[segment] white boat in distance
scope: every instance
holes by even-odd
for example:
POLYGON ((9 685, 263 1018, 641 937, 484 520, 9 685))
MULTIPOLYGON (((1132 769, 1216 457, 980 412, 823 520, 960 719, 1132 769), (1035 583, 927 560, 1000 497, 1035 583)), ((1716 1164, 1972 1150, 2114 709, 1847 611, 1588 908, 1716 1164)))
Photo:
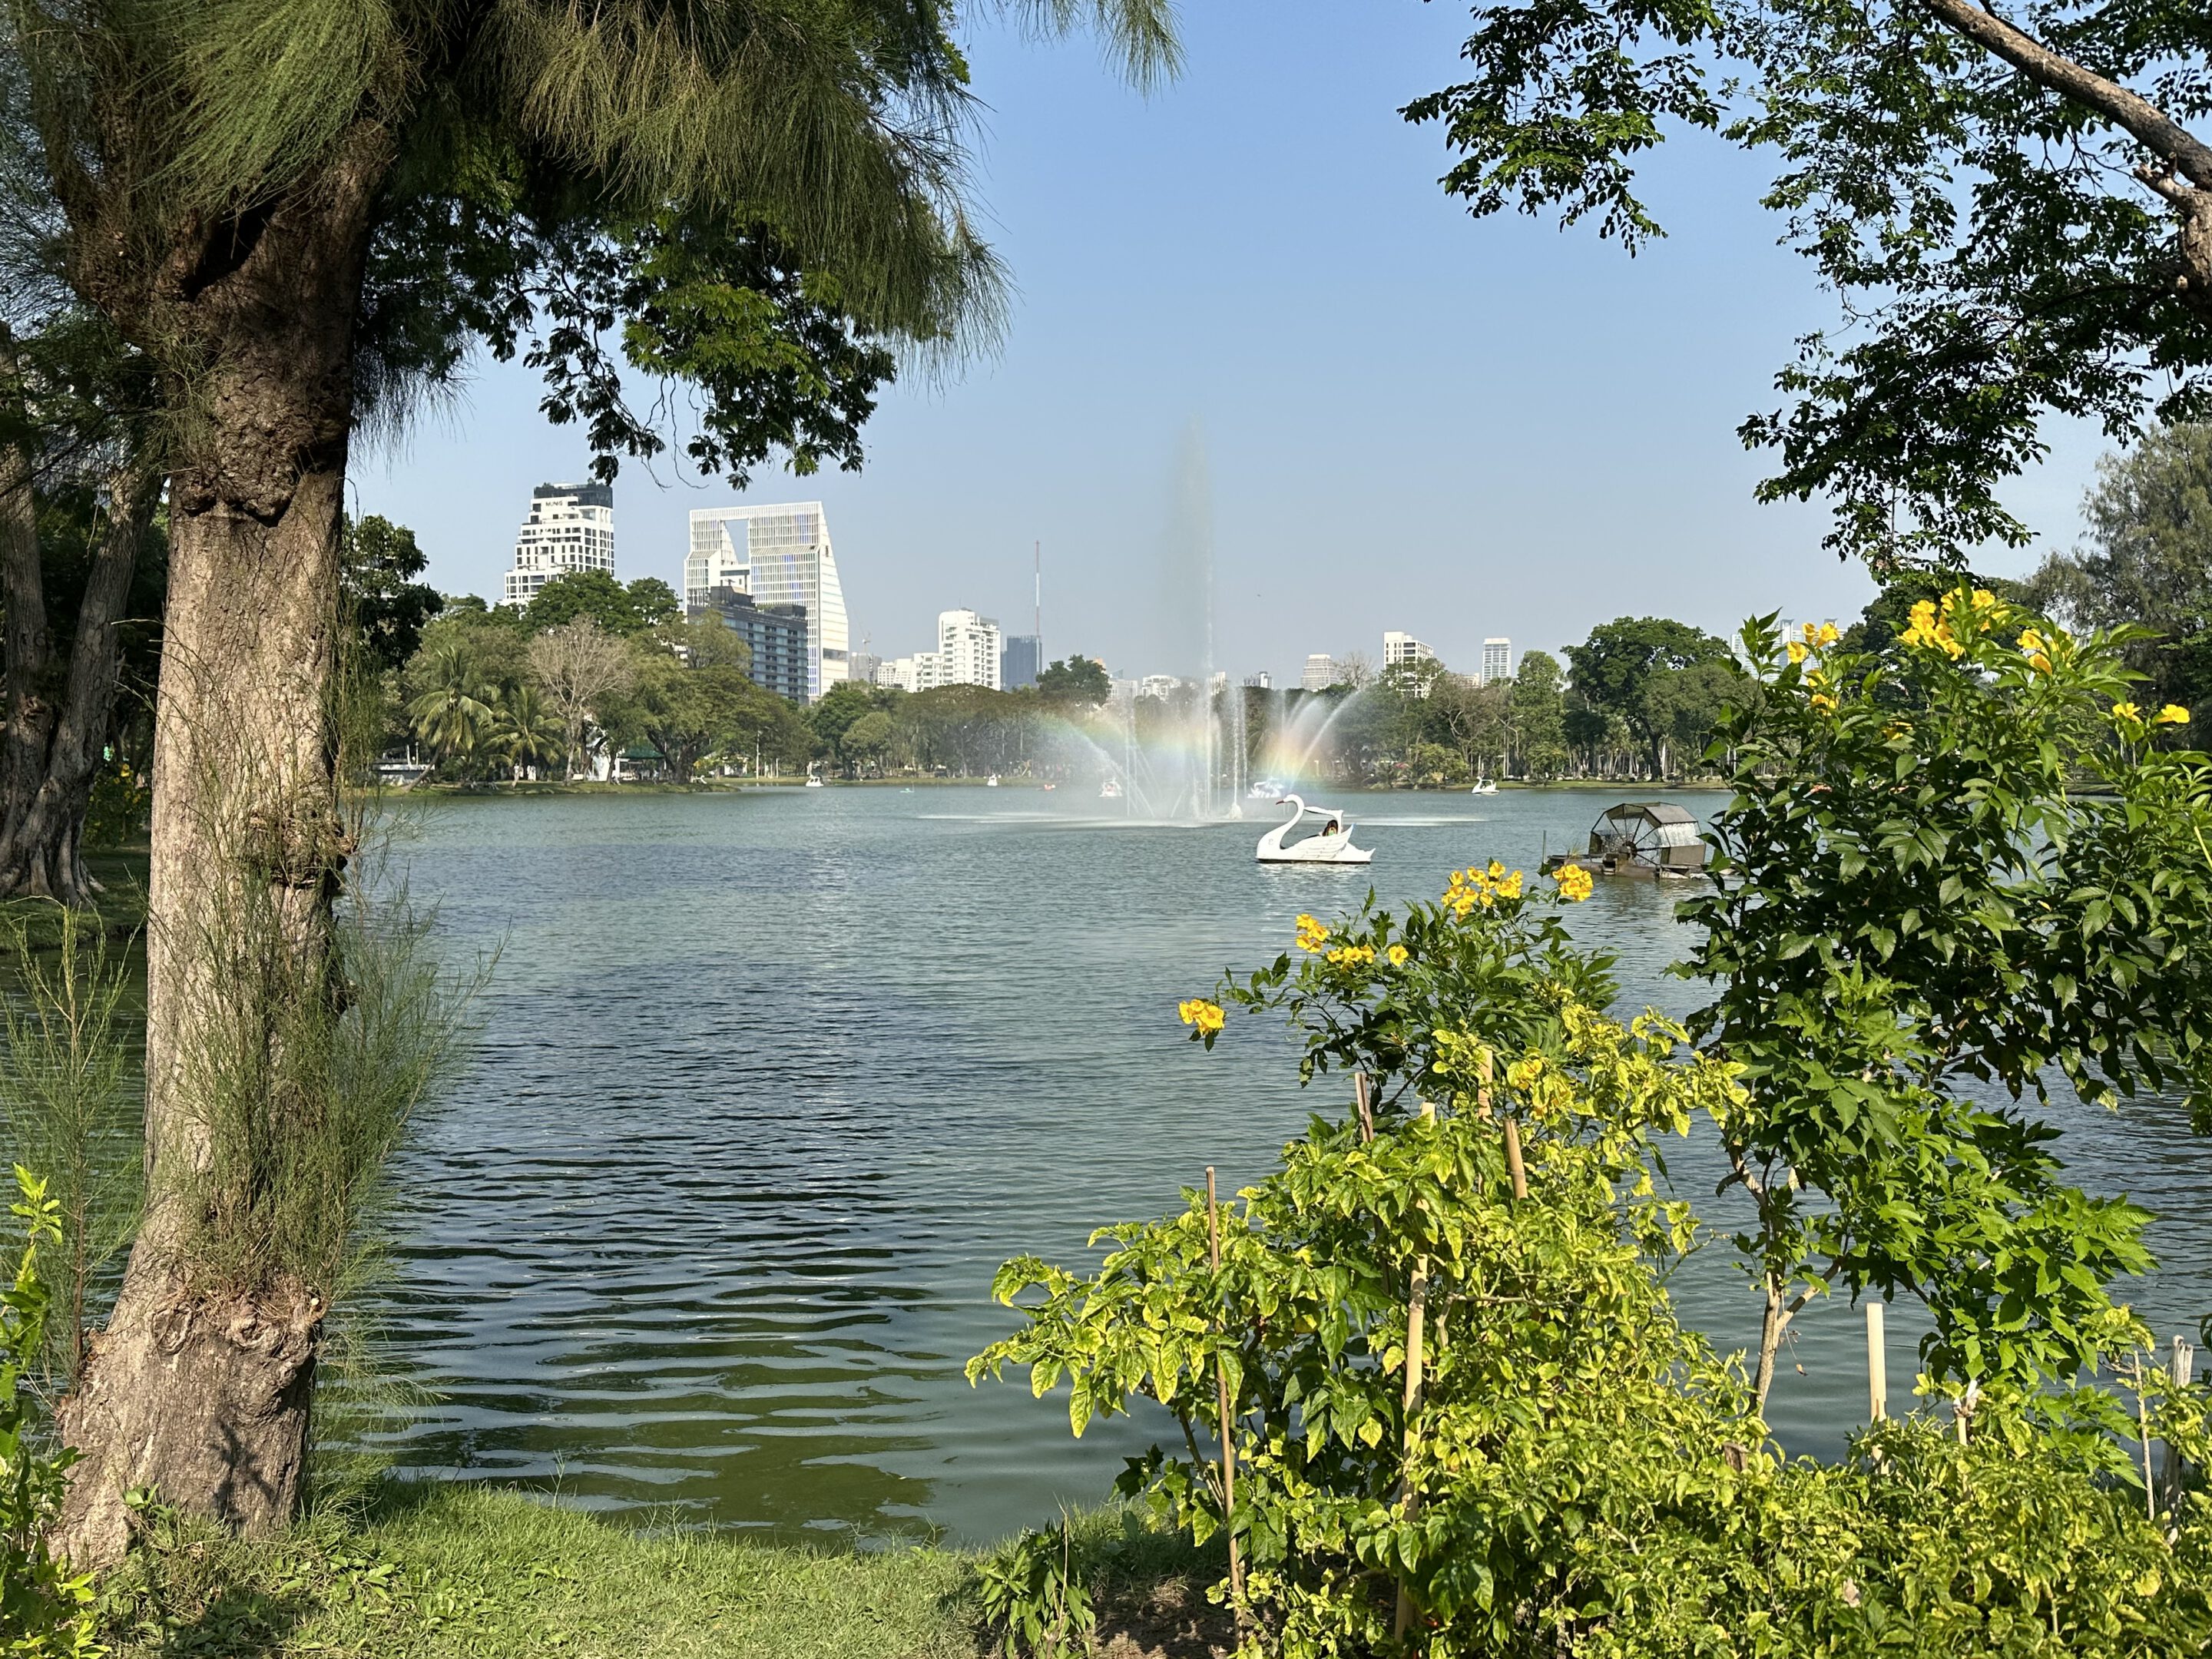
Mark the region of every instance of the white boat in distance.
POLYGON ((1308 807, 1299 796, 1287 793, 1278 804, 1291 810, 1291 817, 1261 839, 1256 850, 1257 861, 1274 863, 1364 864, 1372 860, 1372 849, 1359 849, 1350 844, 1353 826, 1347 816, 1334 809, 1308 807), (1285 846, 1285 838, 1309 811, 1326 817, 1334 828, 1285 846))
POLYGON ((1498 792, 1498 783, 1493 781, 1477 782, 1470 790, 1470 794, 1480 795, 1492 795, 1498 792))

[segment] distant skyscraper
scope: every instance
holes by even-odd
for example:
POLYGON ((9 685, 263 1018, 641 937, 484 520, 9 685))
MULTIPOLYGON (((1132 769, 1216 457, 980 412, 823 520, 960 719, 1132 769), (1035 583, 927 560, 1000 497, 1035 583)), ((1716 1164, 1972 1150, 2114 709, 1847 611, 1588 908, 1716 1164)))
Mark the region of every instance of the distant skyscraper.
POLYGON ((694 617, 716 617, 746 642, 750 653, 748 672, 754 683, 775 694, 802 704, 806 701, 810 626, 805 607, 794 605, 762 605, 750 595, 731 586, 711 589, 708 605, 687 607, 687 614, 694 617))
POLYGON ((1431 647, 1403 632, 1389 631, 1383 635, 1383 665, 1384 669, 1436 659, 1436 653, 1431 647))
POLYGON ((1510 637, 1491 637, 1483 641, 1480 680, 1483 684, 1512 678, 1512 654, 1510 637))
POLYGON ((684 568, 687 611, 705 606, 717 587, 747 592, 763 607, 795 605, 805 607, 809 633, 805 702, 817 700, 829 687, 849 677, 849 631, 842 586, 823 508, 819 501, 694 510, 690 515, 690 545, 684 568))
POLYGON ((1247 676, 1243 683, 1247 688, 1267 690, 1272 688, 1272 674, 1267 671, 1260 671, 1247 676))
POLYGON ((873 672, 871 683, 915 693, 949 685, 970 684, 1000 690, 1002 654, 1000 623, 969 610, 953 610, 939 614, 939 649, 882 662, 873 672))
POLYGON ((503 604, 518 608, 526 605, 549 581, 576 572, 595 569, 612 574, 615 566, 611 486, 602 483, 543 484, 533 489, 530 514, 518 532, 513 567, 504 574, 503 604))
POLYGON ((1006 635, 1002 651, 1000 678, 1002 690, 1013 690, 1035 684, 1044 665, 1041 659, 1041 637, 1034 635, 1006 635))
POLYGON ((939 656, 942 661, 939 684, 969 684, 1000 690, 1001 635, 999 623, 970 610, 953 610, 939 614, 939 656))
POLYGON ((1307 691, 1319 691, 1335 683, 1336 666, 1333 658, 1326 653, 1310 654, 1305 662, 1302 682, 1303 689, 1307 691))

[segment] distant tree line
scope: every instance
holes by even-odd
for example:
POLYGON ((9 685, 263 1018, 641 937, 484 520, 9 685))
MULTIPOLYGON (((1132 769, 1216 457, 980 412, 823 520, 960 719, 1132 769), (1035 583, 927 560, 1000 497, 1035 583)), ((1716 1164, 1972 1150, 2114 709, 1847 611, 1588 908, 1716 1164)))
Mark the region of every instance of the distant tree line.
MULTIPOLYGON (((1008 693, 962 685, 916 693, 848 683, 804 709, 750 682, 743 643, 718 623, 686 622, 673 591, 652 577, 623 585, 597 571, 554 580, 522 611, 489 606, 471 596, 447 601, 415 580, 423 565, 410 533, 372 516, 348 527, 346 580, 365 659, 383 675, 385 734, 392 747, 410 743, 448 779, 569 775, 611 746, 659 775, 791 773, 811 767, 842 776, 1072 775, 1083 763, 1066 731, 1097 719, 1114 693, 1103 664, 1079 654, 1049 664, 1035 686, 1008 693)), ((1453 787, 1486 779, 1677 781, 1708 774, 1707 751, 1747 678, 1726 641, 1674 618, 1623 617, 1595 627, 1581 644, 1524 653, 1511 679, 1481 684, 1432 660, 1378 671, 1355 653, 1340 661, 1340 682, 1319 692, 1230 690, 1244 699, 1249 770, 1264 769, 1273 738, 1326 725, 1308 760, 1312 771, 1346 787, 1453 787)), ((2145 702, 2212 709, 2212 425, 2154 427, 2132 450, 2106 459, 2085 503, 2086 534, 2074 550, 2051 553, 2028 580, 1977 579, 2004 597, 2076 628, 2136 628, 2126 660, 2146 678, 2145 702)), ((1900 570, 1843 635, 1850 649, 1880 650, 1905 630, 1912 604, 1949 589, 1951 574, 1900 570)), ((1130 715, 1139 736, 1188 715, 1193 687, 1170 698, 1139 697, 1130 715)), ((2194 726, 2170 740, 2200 741, 2194 726)))

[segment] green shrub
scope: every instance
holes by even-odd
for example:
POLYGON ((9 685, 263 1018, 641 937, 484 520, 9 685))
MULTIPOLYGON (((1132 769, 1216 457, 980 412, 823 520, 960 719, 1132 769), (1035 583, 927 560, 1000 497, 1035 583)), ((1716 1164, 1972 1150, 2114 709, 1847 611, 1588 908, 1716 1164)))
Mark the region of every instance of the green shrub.
MULTIPOLYGON (((1607 963, 1573 949, 1553 906, 1589 890, 1574 872, 1545 901, 1496 865, 1459 873, 1440 903, 1298 924, 1301 951, 1222 989, 1222 1001, 1284 1011, 1305 1037, 1305 1076, 1348 1070, 1364 1079, 1351 1109, 1315 1118, 1275 1173, 1220 1208, 1195 1188, 1176 1214, 1100 1230, 1111 1251, 1089 1275, 1024 1258, 1002 1267, 994 1291, 1025 1323, 969 1363, 971 1379, 1024 1366, 1039 1396, 1066 1382, 1073 1429, 1147 1397, 1173 1416, 1182 1444, 1133 1462, 1122 1486, 1200 1541, 1226 1528, 1245 1569, 1214 1591, 1237 1609, 1250 1655, 1636 1656, 2136 1654, 2197 1651, 2212 1631, 2205 1601, 2207 1527, 2186 1499, 2152 1521, 2117 1431, 2130 1423, 2109 1396, 1988 1390, 1965 1438, 1934 1420, 1879 1425, 1840 1467, 1785 1462, 1771 1448, 1741 1369, 1678 1322, 1664 1276, 1699 1240, 1692 1210, 1665 1193, 1662 1146, 1702 1115, 1727 1124, 1746 1101, 1737 1066, 1685 1050, 1681 1029, 1648 1012, 1625 1025, 1608 1017, 1607 963)), ((2158 1432, 2203 1455, 2201 1411, 2149 1382, 2158 1432)), ((1209 1048, 1224 1023, 1220 1003, 1198 997, 1181 1012, 1209 1048)))
POLYGON ((46 1548, 45 1530, 59 1509, 71 1453, 49 1450, 38 1437, 36 1418, 25 1384, 40 1368, 50 1297, 38 1273, 39 1245, 61 1241, 59 1205, 47 1195, 45 1182, 18 1164, 14 1171, 20 1197, 10 1211, 26 1224, 24 1245, 12 1285, 0 1294, 0 1654, 13 1659, 88 1658, 105 1651, 94 1638, 92 1576, 73 1573, 46 1548))

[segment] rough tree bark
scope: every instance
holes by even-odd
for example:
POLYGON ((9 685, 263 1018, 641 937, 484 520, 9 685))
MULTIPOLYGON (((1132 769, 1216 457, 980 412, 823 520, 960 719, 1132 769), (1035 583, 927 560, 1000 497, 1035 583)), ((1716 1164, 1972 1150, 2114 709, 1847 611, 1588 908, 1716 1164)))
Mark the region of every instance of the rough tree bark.
POLYGON ((145 469, 125 462, 107 478, 108 516, 93 559, 66 663, 54 649, 37 526, 34 471, 31 457, 12 444, 0 456, 0 592, 4 592, 7 728, 0 750, 0 897, 41 896, 82 906, 99 890, 82 864, 82 838, 93 781, 107 738, 116 688, 120 621, 154 503, 153 481, 145 469))
POLYGON ((156 725, 149 923, 146 1131, 149 1206, 109 1324, 94 1337, 76 1389, 58 1408, 64 1437, 79 1453, 58 1540, 77 1563, 111 1561, 128 1543, 125 1491, 137 1486, 250 1534, 288 1522, 302 1491, 315 1357, 325 1307, 318 1288, 280 1261, 249 1276, 210 1272, 204 1242, 254 1201, 234 1168, 210 1182, 223 1112, 251 1120, 251 1136, 280 1136, 304 1103, 287 1093, 275 997, 331 1000, 331 915, 347 851, 336 793, 333 709, 342 492, 353 408, 351 343, 374 200, 389 159, 384 134, 362 128, 328 170, 277 201, 229 217, 185 218, 141 310, 125 295, 116 313, 167 362, 196 365, 170 397, 190 412, 189 447, 170 475, 171 570, 156 725), (209 1056, 259 1042, 248 1067, 259 1094, 211 1085, 209 1056), (226 972, 226 957, 241 949, 277 963, 273 975, 226 972))

